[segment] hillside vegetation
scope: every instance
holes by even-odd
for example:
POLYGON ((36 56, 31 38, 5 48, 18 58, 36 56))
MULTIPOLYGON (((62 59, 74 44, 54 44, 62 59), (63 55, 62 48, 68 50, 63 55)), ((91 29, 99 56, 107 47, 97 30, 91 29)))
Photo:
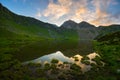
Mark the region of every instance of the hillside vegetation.
MULTIPOLYGON (((89 80, 120 80, 120 29, 120 25, 102 26, 97 28, 97 27, 86 22, 76 23, 70 20, 63 23, 64 24, 60 27, 59 27, 55 25, 43 22, 36 19, 15 14, 0 4, 0 80, 58 80, 89 80), (62 71, 62 74, 60 74, 61 70, 57 69, 55 65, 58 61, 56 60, 52 62, 52 65, 46 64, 45 67, 41 67, 41 64, 33 64, 23 65, 22 62, 28 60, 36 58, 59 50, 62 51, 68 55, 74 55, 80 53, 80 52, 85 53, 92 51, 92 42, 94 42, 94 48, 95 52, 99 54, 102 58, 96 58, 95 61, 98 61, 97 65, 91 64, 87 62, 83 61, 87 64, 89 64, 94 67, 89 71, 84 74, 81 73, 80 69, 77 65, 73 64, 70 71, 62 71), (46 75, 46 72, 50 70, 52 72, 51 76, 46 75), (105 67, 101 66, 101 61, 105 62, 105 67), (86 47, 87 44, 87 49, 86 47)), ((68 62, 64 62, 65 65, 68 62)))

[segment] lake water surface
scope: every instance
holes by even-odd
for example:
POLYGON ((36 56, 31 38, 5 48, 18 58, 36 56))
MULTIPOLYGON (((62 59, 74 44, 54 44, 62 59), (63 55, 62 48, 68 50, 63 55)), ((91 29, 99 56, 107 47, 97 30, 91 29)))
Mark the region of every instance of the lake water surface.
MULTIPOLYGON (((84 57, 78 54, 74 55, 75 56, 69 57, 65 56, 62 52, 58 51, 57 52, 42 56, 36 59, 30 61, 24 62, 27 63, 32 63, 30 62, 35 63, 40 63, 45 64, 46 63, 50 63, 52 59, 56 59, 59 60, 59 63, 57 64, 62 63, 63 65, 63 62, 67 62, 73 64, 74 63, 81 67, 83 72, 85 72, 91 69, 91 65, 87 65, 82 63, 81 60, 81 59, 84 57), (75 61, 75 57, 79 58, 78 59, 78 61, 75 61)), ((91 53, 87 55, 89 58, 90 63, 95 63, 95 64, 97 63, 91 60, 93 59, 97 56, 99 56, 99 55, 95 53, 91 53)))
MULTIPOLYGON (((79 41, 63 41, 65 40, 61 41, 51 41, 47 40, 49 41, 45 41, 35 42, 30 44, 23 47, 21 47, 20 51, 16 52, 17 54, 17 56, 16 56, 19 60, 24 62, 25 61, 32 60, 38 58, 38 57, 46 55, 57 51, 61 51, 64 55, 69 57, 74 56, 76 54, 82 55, 86 55, 95 51, 93 49, 93 45, 92 41, 88 40, 82 40, 78 42, 79 41)), ((62 56, 63 56, 62 54, 58 54, 62 56)), ((65 59, 66 61, 66 58, 65 59)))

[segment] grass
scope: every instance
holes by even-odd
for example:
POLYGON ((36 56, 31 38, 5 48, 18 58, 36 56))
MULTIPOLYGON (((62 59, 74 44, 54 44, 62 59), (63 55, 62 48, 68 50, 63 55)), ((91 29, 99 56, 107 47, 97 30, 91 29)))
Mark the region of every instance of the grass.
MULTIPOLYGON (((28 70, 26 66, 21 65, 21 61, 22 62, 36 58, 59 50, 63 52, 66 56, 72 56, 76 54, 80 54, 89 53, 93 51, 92 46, 93 48, 92 42, 83 41, 79 42, 78 35, 76 31, 72 30, 61 30, 57 28, 51 28, 52 25, 44 23, 35 19, 16 15, 5 8, 0 11, 0 60, 0 79, 5 80, 17 80, 19 79, 24 80, 29 79, 27 80, 38 80, 36 79, 41 80, 41 79, 45 80, 47 79, 43 77, 46 77, 45 72, 40 69, 39 70, 37 74, 32 73, 32 79, 30 77, 32 70, 31 72, 29 71, 33 69, 28 70)), ((120 80, 119 73, 116 72, 120 65, 119 64, 120 56, 119 35, 120 34, 116 33, 114 34, 113 34, 101 37, 98 41, 101 40, 95 45, 95 49, 102 57, 102 59, 106 64, 104 68, 102 68, 98 66, 92 70, 84 74, 84 75, 79 73, 78 70, 77 66, 73 66, 73 69, 74 67, 76 71, 70 72, 69 71, 64 74, 62 74, 63 79, 65 79, 71 77, 66 75, 70 74, 74 76, 70 79, 80 80, 78 79, 87 80, 101 80, 99 79, 106 80, 120 80), (117 36, 114 35, 118 34, 117 36), (96 76, 95 78, 93 77, 96 76), (105 76, 110 76, 108 77, 105 76)), ((110 27, 109 31, 113 30, 110 27)), ((57 70, 53 70, 57 72, 59 71, 57 70)), ((0 8, 1 10, 1 6, 0 4, 0 8)), ((107 28, 105 31, 106 32, 107 28)))
POLYGON ((1 34, 0 35, 1 39, 0 37, 0 53, 2 54, 6 53, 10 53, 14 55, 15 57, 21 61, 24 61, 33 59, 44 55, 47 54, 58 51, 58 50, 65 51, 66 49, 68 50, 72 50, 72 49, 77 47, 78 41, 79 40, 72 38, 74 39, 69 39, 67 40, 63 38, 55 39, 51 38, 47 38, 47 39, 43 37, 39 36, 41 37, 35 36, 27 36, 22 34, 18 34, 10 31, 4 28, 1 28, 0 31, 1 34))

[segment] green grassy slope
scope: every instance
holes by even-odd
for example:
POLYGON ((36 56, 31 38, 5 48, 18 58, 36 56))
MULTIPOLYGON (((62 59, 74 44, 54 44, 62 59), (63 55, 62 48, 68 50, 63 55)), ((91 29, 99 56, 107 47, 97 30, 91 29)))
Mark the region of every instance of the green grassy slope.
MULTIPOLYGON (((29 55, 32 57, 41 56, 39 55, 44 55, 44 53, 42 53, 42 50, 47 52, 45 53, 50 53, 46 49, 51 50, 51 52, 54 52, 55 49, 58 50, 62 47, 63 48, 71 49, 76 46, 72 41, 78 40, 78 36, 77 32, 73 30, 69 30, 65 29, 66 30, 61 30, 53 25, 45 23, 29 17, 25 17, 23 16, 17 15, 11 12, 7 9, 0 5, 0 80, 47 80, 48 77, 46 77, 45 68, 44 70, 39 67, 41 65, 31 65, 34 66, 29 69, 33 70, 35 67, 37 70, 37 72, 32 71, 28 70, 29 66, 25 67, 27 66, 21 65, 21 63, 15 59, 19 59, 17 57, 23 60, 32 59, 28 57, 27 58, 23 55, 29 55), (72 48, 71 48, 70 43, 72 43, 72 48), (55 44, 57 43, 58 40, 59 44, 55 44), (36 51, 40 54, 35 53, 36 51), (67 43, 68 45, 66 46, 65 44, 67 43), (41 47, 41 51, 39 51, 40 49, 41 47), (50 43, 53 42, 54 44, 50 43), (55 48, 58 47, 58 49, 55 48), (60 43, 63 42, 65 43, 60 43), (58 45, 60 44, 61 46, 58 45), (39 41, 39 45, 38 43, 39 41)), ((84 74, 78 73, 81 71, 77 70, 77 72, 70 72, 64 73, 67 75, 62 75, 60 78, 62 77, 66 79, 69 79, 70 76, 67 74, 70 74, 74 76, 74 77, 71 78, 71 80, 80 80, 78 79, 85 80, 120 80, 120 72, 116 71, 120 69, 120 32, 116 32, 114 33, 113 33, 106 35, 99 36, 99 38, 97 38, 98 41, 96 45, 96 52, 98 52, 102 58, 101 58, 104 63, 105 61, 105 65, 104 67, 97 65, 90 71, 89 71, 84 74)), ((106 33, 108 29, 104 29, 106 30, 102 33, 106 33)), ((114 29, 110 28, 109 31, 114 30, 114 29)), ((52 70, 59 71, 55 69, 54 69, 52 70)), ((63 49, 60 51, 65 50, 63 49)))
POLYGON ((120 78, 119 74, 120 74, 119 70, 120 68, 120 31, 112 33, 99 37, 98 39, 97 37, 97 40, 98 41, 95 47, 97 53, 99 53, 102 59, 102 60, 105 64, 106 65, 102 68, 96 73, 96 78, 98 75, 98 78, 100 78, 104 80, 119 80, 120 78), (101 75, 102 74, 104 75, 101 75), (110 77, 107 77, 108 76, 110 77))
POLYGON ((101 42, 105 42, 109 44, 118 44, 119 43, 120 45, 120 31, 116 31, 118 32, 114 32, 100 37, 96 38, 97 40, 101 42))
POLYGON ((101 36, 106 36, 107 34, 110 35, 108 34, 113 33, 119 31, 120 31, 120 25, 112 25, 108 26, 102 26, 98 27, 99 29, 99 35, 95 38, 103 37, 101 36))
MULTIPOLYGON (((78 35, 76 31, 70 30, 62 30, 58 27, 54 25, 47 23, 42 22, 36 19, 29 17, 27 17, 15 14, 0 4, 0 53, 4 53, 9 52, 15 55, 22 54, 24 56, 26 53, 27 55, 30 54, 35 55, 35 51, 37 56, 41 56, 40 54, 44 55, 45 54, 41 52, 44 50, 47 52, 46 50, 50 42, 53 43, 55 43, 63 41, 77 41, 78 39, 78 35), (30 45, 38 42, 39 44, 37 45, 41 45, 36 48, 36 45, 30 45), (20 53, 21 48, 24 48, 23 53, 20 53), (29 47, 32 46, 32 49, 29 49, 27 52, 27 47, 29 47)), ((35 56, 30 56, 33 57, 35 56)), ((19 57, 18 55, 17 57, 19 57)))
MULTIPOLYGON (((65 37, 63 36, 68 37, 72 37, 68 35, 70 34, 74 34, 76 32, 74 31, 70 32, 69 30, 67 31, 66 29, 67 33, 66 32, 62 32, 57 26, 51 24, 45 23, 30 17, 27 17, 15 14, 10 11, 6 8, 1 5, 0 6, 0 11, 1 9, 0 14, 0 27, 4 28, 11 32, 13 32, 17 34, 23 35, 31 37, 37 37, 47 39, 53 39, 51 38, 56 39, 60 39, 61 37, 61 39, 65 37)), ((79 37, 77 36, 78 37, 73 37, 75 38, 79 37)), ((76 33, 75 36, 77 35, 76 33)))
POLYGON ((46 26, 48 25, 44 23, 35 19, 31 18, 18 15, 15 14, 6 9, 5 7, 1 6, 1 10, 0 15, 1 19, 0 20, 0 25, 1 25, 0 27, 6 28, 8 30, 15 33, 23 35, 32 36, 32 37, 37 36, 42 37, 46 38, 44 37, 49 38, 50 36, 48 30, 50 29, 52 31, 57 34, 52 28, 46 26))

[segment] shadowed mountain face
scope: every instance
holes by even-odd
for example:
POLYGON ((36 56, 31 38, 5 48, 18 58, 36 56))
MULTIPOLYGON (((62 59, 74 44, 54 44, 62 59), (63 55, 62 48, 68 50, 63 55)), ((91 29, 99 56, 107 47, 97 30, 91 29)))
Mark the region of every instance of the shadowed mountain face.
POLYGON ((98 28, 93 25, 90 24, 84 21, 80 23, 75 23, 74 21, 70 20, 65 22, 61 25, 61 28, 66 29, 71 29, 76 30, 79 36, 79 39, 84 39, 87 40, 85 39, 89 40, 93 39, 97 36, 99 32, 98 28))
POLYGON ((61 28, 65 29, 63 28, 70 29, 76 29, 76 28, 78 24, 75 22, 71 20, 69 20, 65 22, 61 25, 61 28))
POLYGON ((102 36, 108 34, 112 32, 120 31, 120 25, 116 25, 104 26, 95 27, 95 26, 88 23, 84 21, 80 22, 82 23, 77 23, 71 20, 69 20, 65 22, 61 25, 61 29, 69 29, 76 30, 79 36, 80 41, 81 40, 85 40, 83 39, 88 40, 92 40, 98 36, 102 36))
POLYGON ((43 22, 36 19, 15 14, 4 7, 0 4, 0 80, 120 80, 120 29, 120 25, 103 26, 97 27, 86 22, 77 23, 71 20, 69 20, 65 22, 59 27, 55 25, 43 22), (32 63, 28 64, 24 64, 21 62, 25 62, 30 60, 35 61, 35 62, 39 62, 39 64, 34 64, 32 63), (46 60, 52 64, 45 63, 43 67, 40 62, 42 62, 47 61, 46 60), (93 53, 93 57, 92 55, 90 56, 95 58, 94 59, 89 56, 85 56, 89 54, 89 53, 93 53), (60 60, 64 62, 63 63, 57 64, 59 59, 60 60), (95 57, 95 54, 97 55, 98 54, 92 52, 96 52, 100 55, 95 57), (87 70, 88 71, 83 74, 83 70, 87 70), (54 53, 53 54, 47 55, 45 55, 50 53, 54 53), (76 62, 74 63, 68 63, 70 62, 76 62), (93 44, 94 41, 94 46, 93 44), (44 57, 39 57, 42 56, 44 57))
MULTIPOLYGON (((3 33, 4 32, 3 30, 10 32, 10 33, 24 36, 31 37, 38 37, 44 39, 70 39, 79 40, 77 39, 82 40, 86 39, 89 40, 93 40, 97 35, 102 36, 108 33, 113 32, 120 30, 120 29, 119 25, 112 25, 108 27, 102 27, 104 26, 99 27, 95 27, 95 26, 88 23, 84 21, 80 23, 77 23, 71 20, 69 20, 65 22, 60 26, 62 27, 58 27, 55 25, 47 23, 45 23, 36 19, 29 17, 27 17, 15 14, 10 11, 6 8, 0 4, 0 30, 1 28, 3 33)), ((3 35, 5 34, 1 33, 2 36, 5 36, 3 35)), ((8 35, 10 35, 9 33, 8 35)))
POLYGON ((83 22, 79 23, 77 27, 78 33, 80 37, 80 38, 85 39, 89 39, 87 40, 92 39, 93 39, 97 36, 99 32, 98 33, 98 28, 86 22, 83 22))
POLYGON ((101 37, 97 37, 96 40, 100 42, 104 42, 103 41, 108 44, 112 44, 116 45, 120 44, 120 31, 119 31, 105 35, 101 37))
POLYGON ((97 28, 95 26, 88 23, 84 21, 80 22, 82 23, 77 23, 71 20, 67 20, 69 21, 65 21, 61 26, 61 28, 72 29, 76 29, 77 27, 82 28, 97 28))

